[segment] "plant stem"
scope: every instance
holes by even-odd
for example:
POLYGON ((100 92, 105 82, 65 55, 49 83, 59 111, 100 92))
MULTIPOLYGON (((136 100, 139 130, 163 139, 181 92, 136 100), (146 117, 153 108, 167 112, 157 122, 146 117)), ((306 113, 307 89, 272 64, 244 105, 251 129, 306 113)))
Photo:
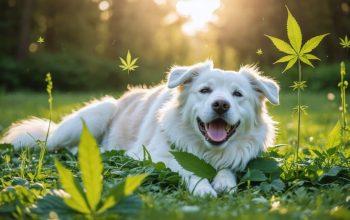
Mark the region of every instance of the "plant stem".
POLYGON ((40 153, 38 165, 34 176, 34 179, 36 179, 40 174, 43 164, 44 157, 47 147, 47 143, 50 131, 51 124, 52 120, 52 104, 53 100, 52 95, 52 90, 53 86, 52 85, 52 81, 51 74, 49 73, 47 73, 45 81, 47 82, 47 89, 46 89, 48 94, 49 112, 49 122, 48 127, 45 138, 44 143, 40 142, 39 143, 40 149, 40 153))
MULTIPOLYGON (((297 138, 296 155, 296 169, 298 173, 299 154, 300 140, 300 136, 301 118, 301 89, 302 88, 298 87, 298 121, 297 134, 297 138)), ((301 70, 301 66, 300 59, 298 59, 298 64, 299 76, 298 80, 300 84, 301 82, 301 77, 302 75, 301 70)))
POLYGON ((346 100, 346 92, 347 84, 345 82, 344 77, 346 73, 345 67, 345 63, 343 62, 341 62, 341 68, 340 72, 341 78, 340 86, 341 92, 341 103, 342 107, 341 114, 342 123, 341 128, 341 137, 342 145, 346 144, 345 143, 345 135, 347 130, 347 126, 346 111, 347 113, 346 107, 347 109, 346 100))

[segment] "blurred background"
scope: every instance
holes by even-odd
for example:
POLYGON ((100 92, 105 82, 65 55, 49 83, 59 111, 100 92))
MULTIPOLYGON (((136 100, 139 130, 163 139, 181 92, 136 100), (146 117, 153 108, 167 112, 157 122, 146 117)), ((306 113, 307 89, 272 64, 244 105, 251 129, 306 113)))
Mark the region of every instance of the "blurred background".
POLYGON ((307 67, 303 69, 304 79, 308 81, 308 89, 317 90, 337 88, 340 61, 350 61, 349 49, 342 49, 338 39, 350 34, 350 0, 59 0, 55 1, 45 0, 0 0, 0 91, 29 90, 45 91, 45 73, 51 72, 54 82, 55 90, 67 91, 94 90, 123 90, 129 84, 140 84, 155 85, 165 78, 165 74, 171 65, 189 65, 209 58, 213 59, 216 67, 228 69, 236 69, 245 64, 258 64, 263 71, 277 79, 285 90, 289 90, 290 83, 297 79, 296 70, 292 69, 281 75, 284 65, 272 65, 282 55, 263 34, 267 34, 287 40, 286 31, 287 5, 301 26, 304 40, 323 33, 331 33, 314 52, 323 61, 315 62, 316 68, 307 67), (119 57, 125 57, 129 49, 133 57, 139 57, 138 63, 139 68, 129 74, 121 70, 119 57), (36 42, 40 36, 44 39, 43 43, 36 42), (263 53, 256 53, 260 48, 263 53))

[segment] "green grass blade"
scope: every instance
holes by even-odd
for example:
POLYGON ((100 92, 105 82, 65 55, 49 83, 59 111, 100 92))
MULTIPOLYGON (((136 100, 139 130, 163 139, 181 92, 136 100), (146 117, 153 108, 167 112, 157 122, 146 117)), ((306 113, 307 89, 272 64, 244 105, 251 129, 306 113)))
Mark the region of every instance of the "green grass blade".
POLYGON ((296 52, 299 54, 301 48, 302 42, 302 35, 300 27, 298 23, 287 7, 286 7, 288 12, 287 25, 287 33, 290 43, 296 52))
POLYGON ((78 156, 79 165, 81 170, 82 179, 85 189, 88 202, 92 210, 96 210, 95 209, 100 200, 103 185, 103 181, 102 174, 103 168, 101 156, 99 148, 94 138, 89 131, 85 123, 83 123, 83 129, 79 145, 78 156))
POLYGON ((83 195, 83 191, 80 186, 77 182, 73 175, 71 171, 67 169, 57 160, 55 160, 55 165, 59 175, 59 178, 65 190, 71 197, 64 200, 65 203, 72 208, 77 211, 83 213, 90 213, 90 210, 86 200, 83 195))
POLYGON ((216 169, 202 159, 200 159, 194 155, 190 153, 184 152, 171 151, 171 153, 175 158, 180 165, 186 170, 191 172, 199 177, 209 179, 207 180, 212 180, 215 176, 217 172, 216 173, 216 169))
POLYGON ((292 54, 290 55, 296 54, 296 53, 292 47, 286 42, 280 39, 267 35, 264 35, 269 38, 278 50, 287 54, 292 54))
POLYGON ((307 41, 304 45, 301 50, 301 54, 309 53, 310 52, 316 48, 324 38, 325 37, 330 34, 328 32, 327 34, 319 35, 312 38, 307 41))

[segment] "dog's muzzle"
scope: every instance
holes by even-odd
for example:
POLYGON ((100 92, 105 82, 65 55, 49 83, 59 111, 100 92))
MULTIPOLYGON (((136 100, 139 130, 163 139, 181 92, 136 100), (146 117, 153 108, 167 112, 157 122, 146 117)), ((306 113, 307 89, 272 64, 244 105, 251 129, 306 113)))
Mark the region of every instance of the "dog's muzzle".
POLYGON ((232 125, 227 123, 226 121, 220 118, 218 118, 208 123, 204 123, 199 117, 197 117, 197 121, 199 129, 202 134, 208 142, 214 145, 220 145, 227 141, 236 131, 236 130, 240 124, 240 121, 232 125))

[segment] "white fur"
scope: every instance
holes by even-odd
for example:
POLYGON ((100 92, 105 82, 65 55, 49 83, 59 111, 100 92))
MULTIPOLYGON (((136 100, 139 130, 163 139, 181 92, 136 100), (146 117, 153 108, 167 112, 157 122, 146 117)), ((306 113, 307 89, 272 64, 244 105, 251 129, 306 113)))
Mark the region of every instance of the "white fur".
MULTIPOLYGON (((101 144, 102 150, 124 149, 128 155, 136 159, 143 159, 142 145, 146 146, 155 162, 162 161, 171 169, 181 175, 189 190, 199 196, 209 195, 215 197, 218 193, 231 191, 235 190, 236 182, 234 172, 244 169, 248 162, 273 143, 275 132, 274 122, 267 113, 265 106, 266 99, 275 104, 279 104, 279 87, 274 81, 263 76, 253 67, 243 67, 237 72, 214 69, 211 60, 188 67, 172 67, 168 77, 168 87, 161 85, 150 89, 136 88, 132 89, 118 100, 108 97, 88 104, 81 109, 67 116, 58 125, 53 125, 48 140, 48 149, 52 150, 61 147, 73 147, 78 144, 82 126, 81 121, 85 120, 90 131, 101 144), (198 130, 197 116, 207 123, 218 117, 211 108, 213 101, 218 99, 223 99, 230 103, 231 108, 223 116, 225 121, 230 124, 240 123, 235 134, 224 143, 219 146, 210 144, 198 130), (190 152, 205 160, 220 171, 211 183, 206 179, 202 180, 190 172, 183 169, 169 152, 172 144, 179 150, 190 152), (209 86, 213 91, 208 94, 203 94, 199 92, 204 86, 209 86), (237 90, 242 93, 242 97, 233 96, 232 92, 237 90)), ((47 121, 39 119, 31 119, 12 125, 1 141, 11 143, 17 148, 25 146, 32 147, 36 145, 36 139, 43 140, 47 129, 47 121)))

